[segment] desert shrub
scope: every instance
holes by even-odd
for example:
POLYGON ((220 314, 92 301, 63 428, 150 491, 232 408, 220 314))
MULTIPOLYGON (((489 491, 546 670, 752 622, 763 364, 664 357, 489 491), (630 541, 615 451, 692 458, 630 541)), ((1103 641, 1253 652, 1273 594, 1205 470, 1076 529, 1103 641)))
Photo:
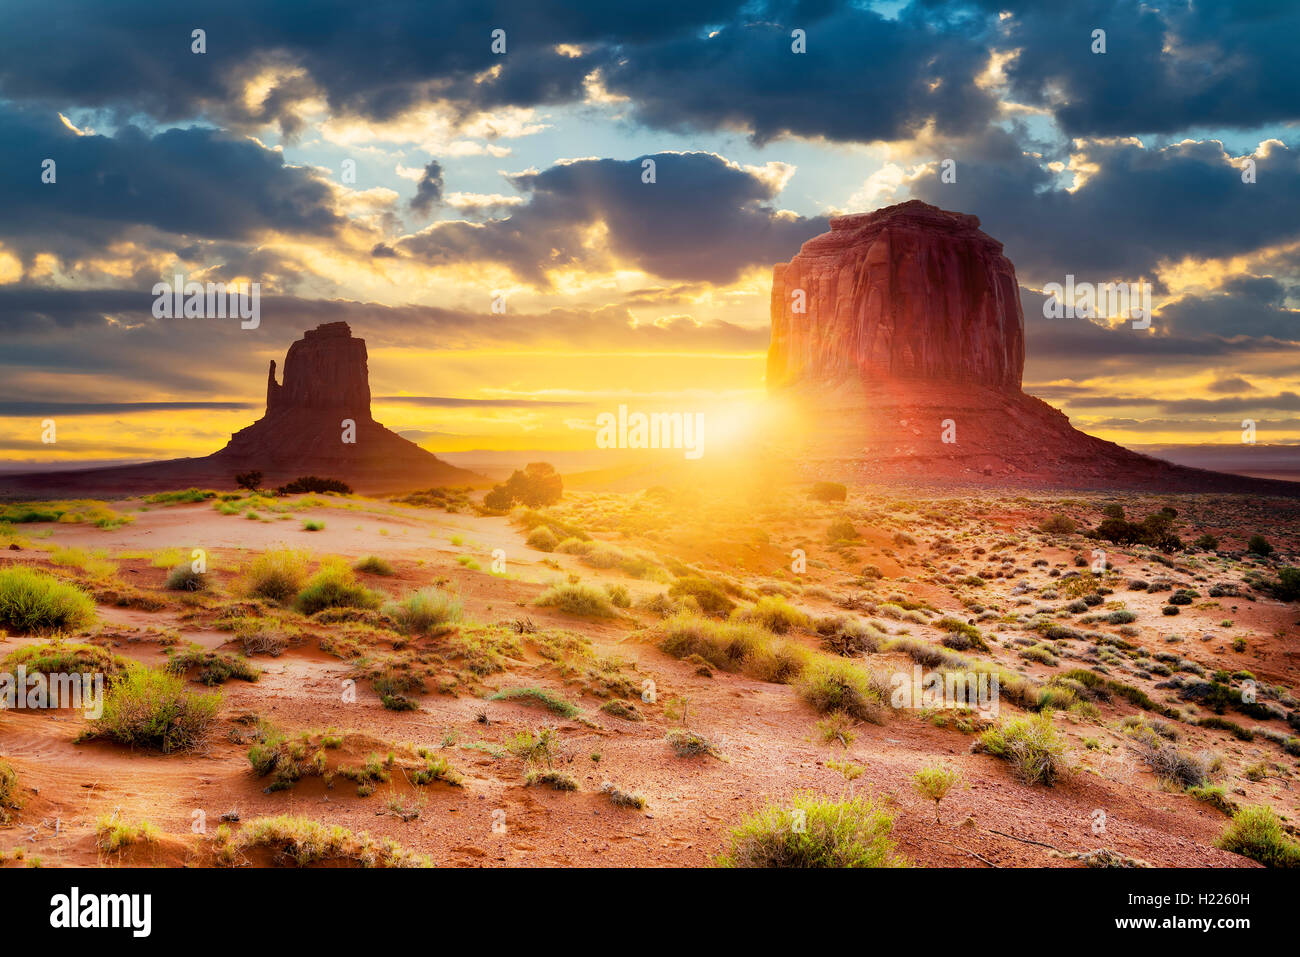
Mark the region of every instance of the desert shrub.
POLYGON ((355 571, 382 576, 392 576, 395 572, 393 566, 387 561, 379 557, 371 555, 362 559, 352 566, 355 571))
POLYGON ((674 753, 680 757, 688 757, 717 754, 714 746, 702 735, 684 728, 671 729, 666 735, 665 739, 674 753))
POLYGON ((843 502, 847 500, 847 488, 844 484, 827 481, 819 481, 814 483, 809 493, 809 497, 817 501, 830 502, 834 501, 843 502))
POLYGON ((959 773, 938 763, 925 765, 913 774, 913 784, 918 794, 925 799, 934 801, 936 805, 936 823, 940 822, 939 809, 940 803, 959 779, 959 773))
POLYGON ((235 482, 238 487, 251 491, 257 491, 260 486, 263 477, 263 473, 259 471, 250 471, 235 474, 235 482))
POLYGON ((789 684, 802 674, 814 658, 814 654, 799 643, 792 641, 768 641, 754 646, 741 664, 744 673, 760 680, 781 684, 789 684))
POLYGON ((1278 817, 1270 808, 1262 806, 1251 806, 1238 811, 1225 832, 1216 843, 1218 848, 1250 858, 1268 867, 1279 868, 1300 868, 1300 844, 1287 836, 1278 817))
POLYGON ((578 781, 572 776, 564 772, 553 769, 534 769, 527 772, 525 779, 525 786, 545 785, 559 791, 579 791, 578 781))
POLYGON ((166 590, 195 592, 203 590, 206 586, 206 576, 202 573, 195 571, 191 562, 182 562, 171 569, 168 574, 165 583, 166 590))
POLYGON ((544 525, 539 525, 530 532, 526 539, 526 545, 544 552, 553 552, 559 543, 559 539, 549 527, 544 525))
POLYGON ((731 622, 721 623, 687 613, 679 613, 658 625, 658 645, 662 651, 679 659, 697 655, 715 667, 727 671, 737 671, 754 652, 773 639, 769 632, 753 624, 731 622))
POLYGON ((111 681, 105 694, 102 716, 93 722, 88 736, 106 738, 120 744, 157 750, 166 753, 191 749, 201 742, 215 721, 221 700, 220 692, 199 693, 188 690, 184 679, 166 671, 134 666, 111 681))
POLYGON ((607 782, 602 785, 601 790, 607 797, 611 803, 618 807, 628 807, 636 809, 643 809, 646 805, 645 797, 632 793, 623 791, 611 783, 607 782))
POLYGON ((18 633, 43 633, 76 631, 89 626, 95 619, 95 605, 91 597, 78 587, 26 566, 15 565, 0 569, 0 627, 18 633))
POLYGON ((21 798, 19 793, 18 776, 10 764, 0 759, 0 823, 8 822, 11 812, 21 807, 21 798))
POLYGON ((779 595, 768 595, 760 598, 753 606, 735 611, 732 615, 733 619, 755 623, 764 627, 776 634, 786 634, 792 627, 807 628, 810 622, 807 614, 793 606, 779 595))
POLYGON ((703 613, 715 617, 724 617, 734 609, 735 604, 719 583, 697 575, 689 575, 677 579, 668 589, 669 596, 680 600, 689 597, 694 599, 703 613))
POLYGON ((531 509, 554 504, 561 499, 563 491, 562 478, 550 463, 529 463, 523 471, 516 470, 505 483, 497 485, 484 496, 484 507, 494 511, 505 511, 517 502, 531 509))
POLYGON ((829 524, 826 535, 827 541, 831 543, 853 540, 861 536, 852 523, 844 519, 838 519, 829 524))
POLYGON ((351 487, 339 480, 315 476, 303 476, 277 488, 277 494, 282 495, 309 493, 353 494, 351 487))
POLYGON ((717 863, 725 867, 801 868, 864 868, 909 866, 905 859, 895 854, 895 843, 891 838, 894 817, 887 809, 870 799, 860 797, 837 803, 807 793, 794 796, 790 809, 772 803, 743 822, 730 833, 727 849, 717 863))
POLYGON ((875 653, 887 639, 887 635, 869 623, 858 619, 827 618, 818 622, 817 631, 822 637, 823 643, 828 650, 846 657, 871 653, 875 653))
POLYGON ((1139 726, 1127 730, 1132 749, 1151 769, 1158 779, 1166 783, 1183 789, 1203 786, 1210 783, 1211 770, 1216 762, 1208 753, 1192 754, 1162 740, 1156 735, 1144 730, 1139 726))
POLYGON ((130 660, 114 654, 98 646, 88 644, 68 643, 57 639, 44 644, 34 644, 18 648, 6 655, 2 666, 4 670, 11 673, 21 666, 29 674, 71 674, 102 673, 107 679, 121 674, 131 666, 130 660))
POLYGON ((977 739, 974 749, 977 753, 987 753, 1009 762, 1019 777, 1027 783, 1051 786, 1065 773, 1065 744, 1053 724, 1049 713, 1041 713, 1035 716, 1012 719, 999 726, 987 730, 977 739))
POLYGON ((593 586, 579 583, 577 584, 558 584, 551 587, 536 599, 536 604, 542 607, 554 607, 568 614, 601 617, 615 617, 618 613, 607 593, 593 586))
POLYGON ((398 601, 391 601, 384 604, 382 611, 391 618, 403 632, 410 634, 429 634, 459 621, 463 613, 463 605, 460 598, 431 586, 419 590, 398 601))
POLYGON ((242 586, 244 593, 251 597, 263 598, 276 602, 284 602, 298 593, 302 588, 307 576, 307 569, 310 556, 307 551, 291 549, 271 549, 256 557, 244 570, 242 576, 242 586))
POLYGON ((428 858, 405 849, 390 839, 375 840, 365 833, 358 835, 338 825, 327 825, 310 819, 283 815, 256 819, 249 822, 241 834, 218 847, 218 862, 226 864, 238 862, 241 852, 262 847, 270 852, 272 864, 304 867, 319 863, 345 862, 369 868, 408 868, 433 866, 428 858))
POLYGON ((347 566, 339 564, 329 564, 320 569, 297 595, 294 606, 303 614, 311 615, 324 609, 341 607, 368 609, 378 608, 381 598, 355 580, 352 572, 347 566))
POLYGON ((183 676, 193 669, 199 669, 194 679, 211 687, 233 679, 255 682, 259 679, 261 672, 244 658, 216 652, 206 651, 196 644, 185 649, 172 652, 166 667, 168 671, 183 676))
POLYGON ((1224 787, 1220 785, 1203 784, 1190 786, 1186 792, 1195 799, 1216 808, 1226 814, 1233 815, 1236 810, 1235 802, 1228 798, 1224 787))
POLYGON ((820 658, 807 667, 796 683, 796 689, 800 696, 820 713, 843 712, 856 719, 876 724, 883 724, 888 714, 887 700, 887 685, 869 672, 843 659, 820 658))
POLYGON ((642 716, 635 703, 621 699, 613 699, 601 705, 599 709, 603 713, 629 721, 639 721, 643 720, 642 716))
POLYGON ((1073 534, 1077 529, 1077 523, 1069 517, 1059 513, 1055 513, 1039 524, 1039 530, 1045 533, 1054 534, 1073 534))
POLYGON ((1277 581, 1270 585, 1269 589, 1276 598, 1283 601, 1300 601, 1300 568, 1287 566, 1279 569, 1277 581))
POLYGON ((1273 546, 1261 535, 1255 534, 1249 537, 1247 545, 1247 551, 1251 553, 1265 558, 1273 552, 1273 546))
POLYGON ((118 818, 116 813, 99 817, 95 831, 95 844, 102 853, 116 853, 132 845, 143 843, 156 843, 160 836, 160 830, 150 822, 131 823, 118 818))
POLYGON ((489 700, 498 701, 516 701, 527 704, 537 704, 556 714, 566 718, 571 718, 580 714, 580 710, 570 702, 547 690, 535 687, 523 687, 502 689, 490 696, 489 700))
POLYGON ((631 607, 631 596, 629 590, 625 585, 617 584, 607 584, 604 586, 610 601, 616 608, 625 609, 631 607))
POLYGON ((954 650, 962 651, 973 649, 988 651, 988 646, 977 627, 952 617, 943 617, 935 624, 940 628, 949 633, 942 641, 943 645, 954 650))

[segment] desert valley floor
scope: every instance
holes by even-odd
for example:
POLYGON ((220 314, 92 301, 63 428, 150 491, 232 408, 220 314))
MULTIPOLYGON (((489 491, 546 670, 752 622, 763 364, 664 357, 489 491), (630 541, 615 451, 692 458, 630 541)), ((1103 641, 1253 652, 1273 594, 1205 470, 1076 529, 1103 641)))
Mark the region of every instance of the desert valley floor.
MULTIPOLYGON (((1234 807, 1269 805, 1292 834, 1300 813, 1297 678, 1300 673, 1300 606, 1277 600, 1265 585, 1300 547, 1300 512, 1292 503, 1255 497, 992 493, 952 498, 916 490, 851 489, 847 502, 815 501, 802 486, 754 494, 568 491, 558 506, 484 516, 466 492, 393 500, 321 495, 270 497, 230 492, 4 507, 0 564, 28 565, 83 587, 95 599, 96 622, 60 640, 112 669, 118 657, 183 673, 194 691, 221 695, 215 724, 197 749, 163 754, 82 736, 90 723, 78 710, 0 709, 0 758, 17 773, 16 796, 0 834, 5 866, 285 864, 283 846, 241 839, 262 819, 286 814, 388 840, 433 865, 710 865, 728 851, 731 831, 770 802, 787 807, 797 794, 869 796, 892 814, 894 853, 919 866, 1081 866, 1090 863, 1247 867, 1255 862, 1217 847, 1234 807), (879 685, 890 674, 978 665, 1001 672, 1001 715, 992 721, 971 710, 869 708, 826 716, 795 677, 818 661, 847 662, 879 685), (305 608, 252 595, 250 570, 262 554, 289 548, 299 577, 326 572, 376 593, 370 607, 305 608), (1063 741, 1065 771, 1051 786, 1023 781, 1010 762, 973 746, 989 725, 1042 713, 1063 741), (1116 503, 1135 521, 1169 506, 1185 549, 1169 552, 1084 538, 1116 503), (431 586, 464 606, 429 628, 407 627, 389 603, 431 586), (936 761, 961 775, 937 809, 913 788, 913 773, 936 761), (209 565, 201 591, 168 590, 165 580, 200 547, 209 565), (1158 755, 1184 760, 1209 780, 1192 793, 1158 755), (1248 553, 1246 540, 1258 532, 1274 547, 1273 558, 1248 553), (105 822, 128 829, 121 847, 103 839, 105 822), (1204 533, 1218 538, 1217 550, 1189 545, 1204 533), (1094 574, 1094 549, 1105 549, 1105 569, 1094 574), (1240 695, 1246 682, 1257 686, 1257 705, 1240 695)), ((0 640, 0 660, 51 640, 13 632, 0 640)))

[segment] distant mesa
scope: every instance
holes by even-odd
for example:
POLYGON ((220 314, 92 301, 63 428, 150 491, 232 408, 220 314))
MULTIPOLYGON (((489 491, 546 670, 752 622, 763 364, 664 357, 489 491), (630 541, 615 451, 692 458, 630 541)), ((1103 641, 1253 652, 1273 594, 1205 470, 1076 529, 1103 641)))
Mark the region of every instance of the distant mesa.
POLYGON ((485 477, 449 464, 375 421, 371 413, 366 344, 352 335, 346 322, 320 324, 291 345, 285 359, 282 382, 276 382, 274 359, 268 374, 265 415, 233 436, 223 449, 207 457, 170 460, 137 465, 0 477, 0 491, 7 495, 131 494, 190 486, 232 488, 236 473, 260 470, 264 487, 276 487, 304 475, 316 475, 341 480, 361 493, 380 493, 438 486, 482 483, 485 477))
POLYGON ((979 218, 913 200, 869 213, 833 218, 830 231, 806 242, 791 262, 774 266, 771 299, 771 339, 766 370, 769 394, 789 400, 807 423, 799 432, 805 471, 822 478, 829 467, 843 479, 1042 486, 1300 494, 1300 485, 1176 466, 1077 431, 1062 412, 1021 390, 1025 353, 1024 322, 1015 270, 999 242, 981 231, 979 218))
POLYGON ((269 363, 265 414, 258 421, 234 434, 226 447, 204 460, 220 467, 227 474, 257 469, 263 472, 266 485, 279 485, 299 476, 312 474, 341 479, 356 489, 393 490, 483 481, 481 476, 450 465, 375 421, 371 416, 366 341, 352 336, 347 322, 320 324, 290 346, 284 364, 282 384, 275 381, 276 362, 269 363), (345 442, 345 421, 352 423, 354 441, 345 442))

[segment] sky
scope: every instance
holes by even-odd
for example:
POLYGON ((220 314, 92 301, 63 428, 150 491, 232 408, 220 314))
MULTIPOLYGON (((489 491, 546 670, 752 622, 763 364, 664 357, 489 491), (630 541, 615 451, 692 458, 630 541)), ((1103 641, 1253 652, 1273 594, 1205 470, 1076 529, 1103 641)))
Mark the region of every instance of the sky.
POLYGON ((1243 418, 1255 420, 1258 443, 1300 444, 1300 64, 1300 3, 1224 2, 732 2, 728 0, 298 3, 197 0, 163 11, 155 1, 0 0, 0 460, 46 463, 204 455, 261 414, 267 364, 317 323, 344 320, 367 342, 375 418, 432 450, 592 448, 598 414, 625 405, 734 415, 763 396, 771 272, 837 216, 915 199, 978 216, 1017 268, 1026 325, 1025 389, 1063 409, 1077 427, 1120 443, 1239 443, 1243 418), (1138 331, 1120 318, 1045 318, 1043 288, 1072 274, 1080 282, 1149 282, 1154 294, 1151 328, 1138 331), (153 316, 153 286, 178 274, 193 282, 259 282, 261 322, 153 316), (655 183, 642 182, 643 159, 655 159, 655 183), (41 441, 48 418, 57 422, 57 442, 41 441))

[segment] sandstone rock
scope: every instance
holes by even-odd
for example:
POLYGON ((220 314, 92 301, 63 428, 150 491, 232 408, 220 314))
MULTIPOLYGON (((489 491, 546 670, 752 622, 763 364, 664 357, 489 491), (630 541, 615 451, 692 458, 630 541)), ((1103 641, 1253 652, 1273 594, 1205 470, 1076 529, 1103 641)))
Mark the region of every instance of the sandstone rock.
POLYGON ((982 232, 977 217, 944 211, 917 200, 870 213, 832 218, 831 231, 807 242, 789 264, 775 266, 771 296, 772 337, 768 363, 768 387, 836 380, 910 378, 974 383, 996 389, 1019 389, 1024 361, 1024 331, 1014 267, 1002 253, 1002 245, 982 232))
POLYGON ((282 384, 275 381, 276 362, 271 362, 268 376, 266 413, 260 420, 234 434, 226 447, 205 460, 229 472, 262 470, 266 485, 279 484, 306 474, 340 479, 358 489, 416 488, 442 484, 467 484, 481 477, 450 465, 374 421, 371 414, 366 345, 363 339, 353 337, 346 322, 327 323, 307 332, 290 346, 285 360, 282 384), (344 442, 345 419, 354 423, 355 442, 344 442))
POLYGON ((769 393, 789 405, 796 417, 783 452, 800 462, 809 479, 952 483, 1073 488, 1152 488, 1201 491, 1237 489, 1295 495, 1300 486, 1178 467, 1075 430, 1062 412, 1021 390, 1025 344, 1016 272, 998 242, 980 231, 978 218, 911 201, 870 213, 833 218, 830 232, 807 241, 791 263, 774 266, 767 380, 769 393))

